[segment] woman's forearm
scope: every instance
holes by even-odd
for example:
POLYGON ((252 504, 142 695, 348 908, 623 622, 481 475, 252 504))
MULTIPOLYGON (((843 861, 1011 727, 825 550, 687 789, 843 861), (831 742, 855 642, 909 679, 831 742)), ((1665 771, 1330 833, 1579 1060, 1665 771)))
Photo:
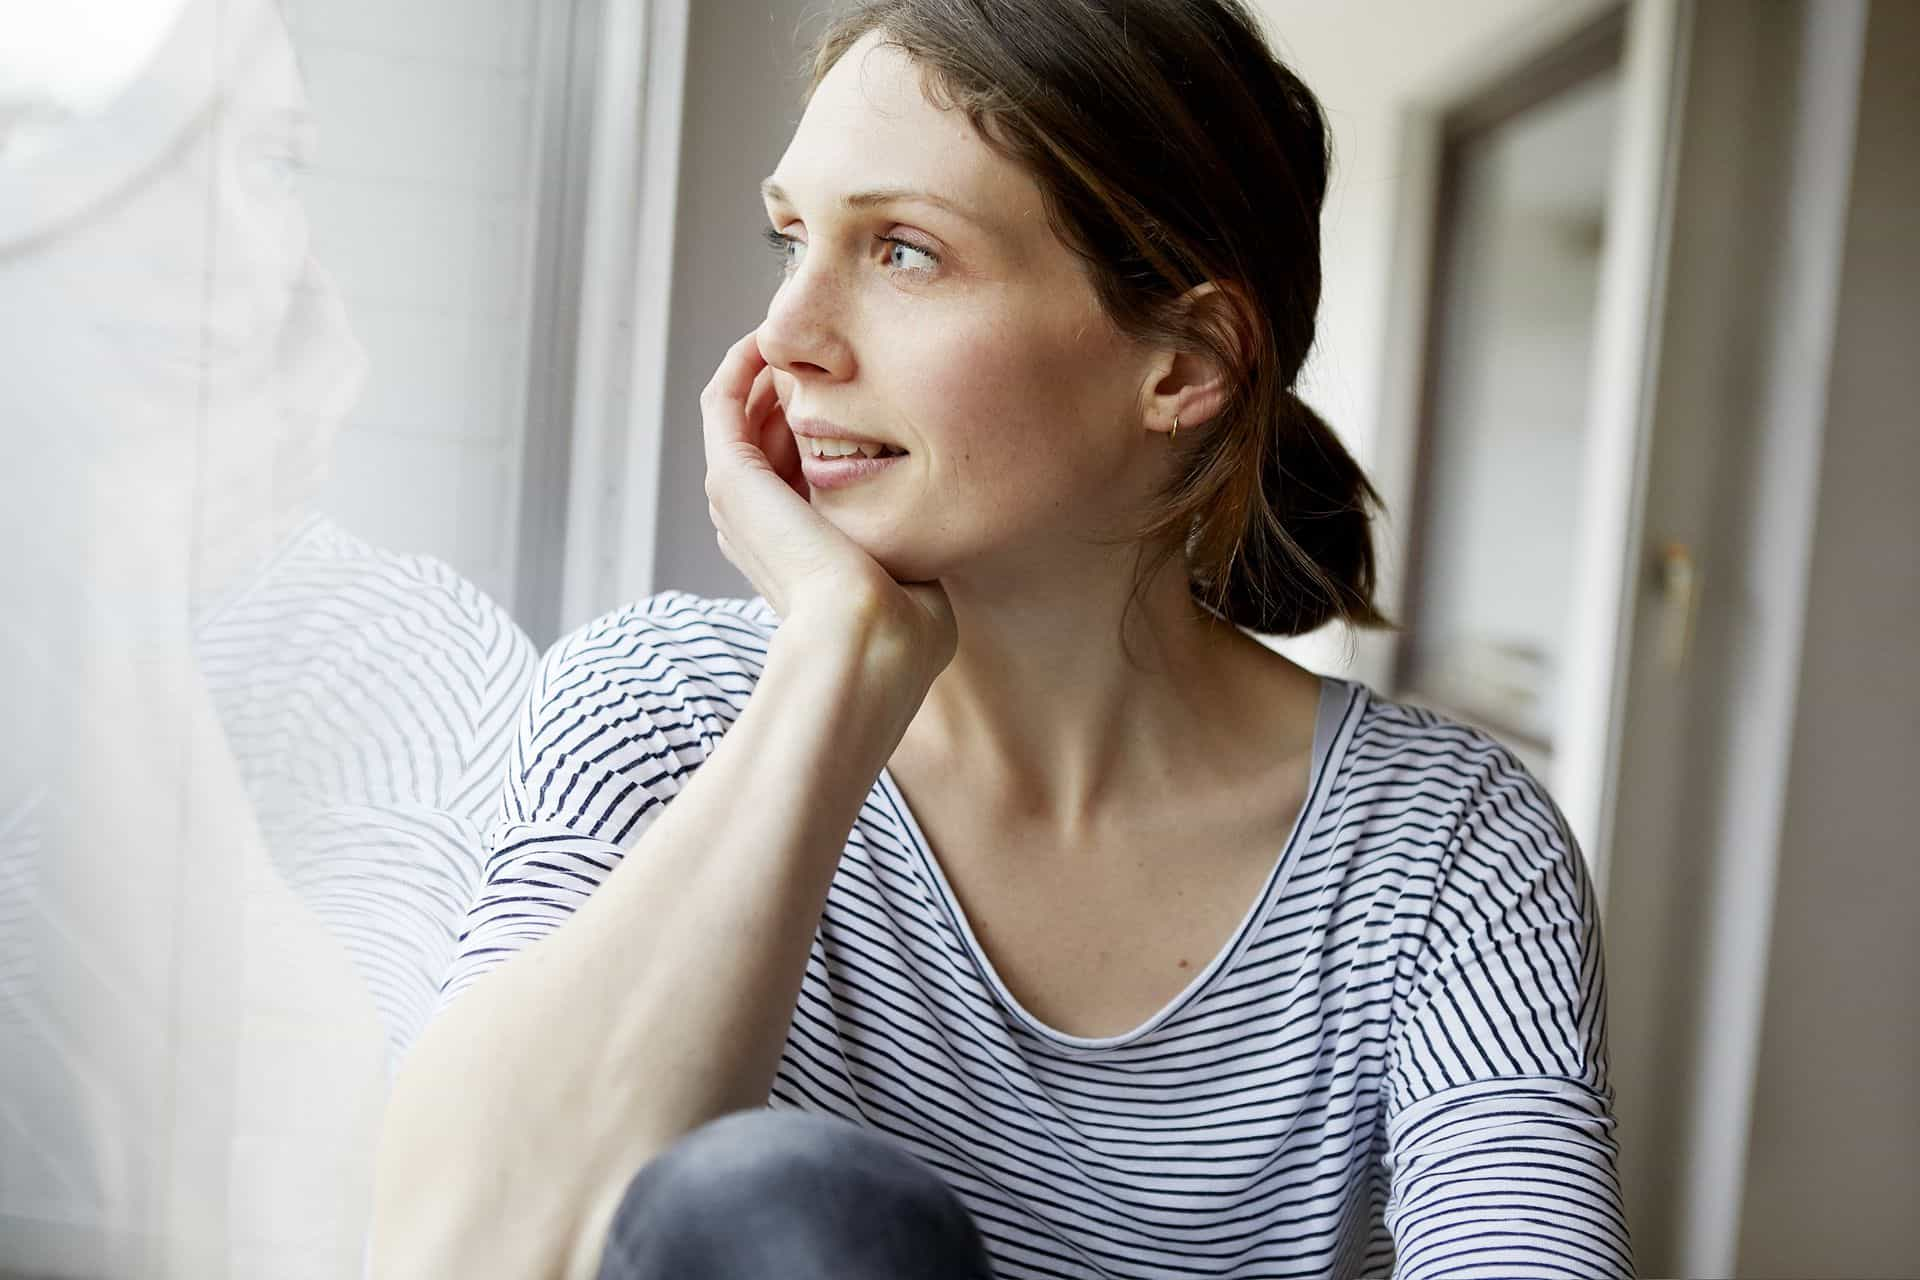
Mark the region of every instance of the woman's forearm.
POLYGON ((760 680, 738 721, 618 865, 563 927, 506 962, 438 1017, 410 1052, 390 1101, 376 1176, 375 1275, 591 1275, 621 1191, 635 1169, 678 1137, 716 1116, 766 1102, 829 886, 861 803, 905 731, 927 689, 882 628, 839 616, 829 621, 794 620, 778 631, 760 680))

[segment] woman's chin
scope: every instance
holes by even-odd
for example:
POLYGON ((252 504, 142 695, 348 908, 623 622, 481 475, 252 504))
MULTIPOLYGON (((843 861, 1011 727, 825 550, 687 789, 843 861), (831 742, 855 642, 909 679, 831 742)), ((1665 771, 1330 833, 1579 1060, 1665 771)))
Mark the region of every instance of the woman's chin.
POLYGON ((931 581, 939 576, 939 560, 924 549, 903 546, 897 539, 846 526, 841 521, 834 521, 835 525, 884 569, 897 582, 931 581))

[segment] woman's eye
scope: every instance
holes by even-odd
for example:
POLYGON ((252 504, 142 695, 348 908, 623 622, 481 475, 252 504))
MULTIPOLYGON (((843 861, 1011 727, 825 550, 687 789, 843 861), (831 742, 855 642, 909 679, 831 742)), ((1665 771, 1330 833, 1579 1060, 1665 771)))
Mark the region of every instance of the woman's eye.
POLYGON ((882 237, 888 247, 887 258, 889 267, 895 270, 917 272, 926 272, 938 266, 940 259, 932 252, 903 240, 891 237, 882 237))
POLYGON ((764 233, 764 238, 775 254, 781 259, 783 271, 789 270, 799 262, 800 250, 804 249, 804 244, 791 237, 769 227, 764 233))
MULTIPOLYGON (((932 251, 899 238, 882 236, 878 238, 885 247, 884 263, 889 270, 902 273, 928 274, 940 265, 940 257, 932 251)), ((788 234, 769 228, 762 233, 766 243, 780 260, 783 273, 788 273, 798 266, 804 254, 805 243, 788 234)))

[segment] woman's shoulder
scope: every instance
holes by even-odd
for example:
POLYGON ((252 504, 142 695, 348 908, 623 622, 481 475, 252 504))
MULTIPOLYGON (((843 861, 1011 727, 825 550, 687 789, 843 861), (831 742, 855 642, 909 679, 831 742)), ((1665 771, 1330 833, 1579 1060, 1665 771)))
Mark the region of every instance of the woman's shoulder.
POLYGON ((763 661, 779 619, 762 598, 705 597, 690 592, 670 589, 649 595, 595 618, 564 637, 555 648, 580 657, 623 647, 641 647, 679 661, 722 659, 763 661))
POLYGON ((1358 681, 1342 681, 1348 690, 1348 733, 1341 777, 1350 802, 1379 816, 1382 829, 1400 829, 1411 821, 1427 832, 1457 839, 1496 832, 1524 836, 1527 842, 1557 858, 1565 851, 1578 851, 1571 830, 1545 782, 1514 748, 1490 731, 1459 716, 1398 696, 1388 696, 1358 681))

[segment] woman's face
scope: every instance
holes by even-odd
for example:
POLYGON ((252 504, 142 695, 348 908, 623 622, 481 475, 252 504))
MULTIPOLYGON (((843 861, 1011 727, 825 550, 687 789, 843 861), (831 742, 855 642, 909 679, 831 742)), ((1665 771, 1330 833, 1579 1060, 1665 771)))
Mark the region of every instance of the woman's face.
POLYGON ((1102 314, 1080 262, 1049 228, 1036 182, 981 141, 962 114, 927 102, 916 65, 872 34, 851 49, 823 78, 767 188, 767 211, 787 264, 758 335, 787 418, 801 433, 842 430, 905 450, 907 456, 851 486, 812 490, 812 503, 901 580, 926 580, 996 561, 1006 568, 1077 536, 1114 534, 1135 516, 1165 461, 1141 428, 1140 408, 1153 354, 1120 336, 1102 314))

